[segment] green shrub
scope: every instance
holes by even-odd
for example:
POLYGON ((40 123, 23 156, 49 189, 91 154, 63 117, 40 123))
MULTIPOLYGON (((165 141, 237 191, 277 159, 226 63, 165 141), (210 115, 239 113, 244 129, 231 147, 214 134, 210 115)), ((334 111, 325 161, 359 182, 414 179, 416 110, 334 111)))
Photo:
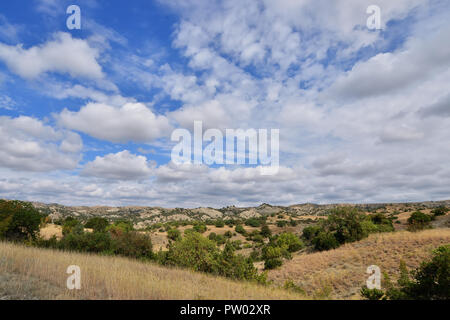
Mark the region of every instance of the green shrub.
POLYGON ((118 235, 112 236, 112 249, 113 253, 119 255, 139 259, 151 259, 154 257, 152 249, 152 244, 151 240, 149 236, 135 231, 130 231, 117 236, 118 235))
POLYGON ((100 217, 93 217, 88 220, 85 225, 85 228, 89 228, 94 230, 94 232, 104 232, 106 228, 109 224, 108 220, 104 218, 100 217))
POLYGON ((260 227, 261 225, 261 220, 256 218, 250 218, 245 221, 245 225, 253 227, 260 227))
POLYGON ((240 225, 236 225, 235 230, 238 233, 244 235, 246 234, 246 231, 243 226, 239 224, 240 225))
POLYGON ((384 296, 385 294, 383 290, 374 288, 375 289, 370 289, 365 286, 361 288, 360 293, 362 297, 368 300, 381 300, 384 296))
POLYGON ((423 262, 418 269, 413 272, 413 280, 407 283, 403 286, 403 290, 409 298, 424 300, 450 300, 450 245, 446 245, 440 247, 433 251, 433 255, 430 261, 423 262))
POLYGON ((30 238, 35 239, 38 232, 41 221, 43 217, 36 208, 35 209, 31 203, 19 201, 14 201, 0 200, 0 239, 17 240, 22 241, 30 238))
POLYGON ((176 241, 181 239, 181 232, 177 229, 169 229, 167 232, 167 236, 169 240, 171 240, 176 241))
POLYGON ((303 242, 295 235, 293 233, 287 232, 283 232, 285 233, 282 233, 277 237, 275 242, 277 246, 282 248, 292 253, 301 250, 304 246, 303 242))
POLYGON ((316 237, 321 230, 322 229, 318 226, 307 226, 309 227, 305 227, 302 232, 302 238, 303 238, 308 241, 310 241, 315 237, 316 237))
POLYGON ((322 225, 324 230, 333 233, 335 238, 339 244, 345 244, 343 243, 358 241, 364 238, 368 235, 363 228, 362 222, 366 220, 366 216, 355 208, 349 207, 343 207, 332 210, 327 220, 322 221, 322 225))
POLYGON ((426 229, 431 228, 431 220, 432 220, 430 216, 419 211, 416 211, 411 214, 407 221, 408 225, 407 229, 410 231, 418 231, 426 229))
POLYGON ((111 252, 111 246, 112 242, 111 237, 108 233, 84 233, 82 234, 70 233, 64 236, 60 241, 57 246, 60 249, 72 251, 87 252, 98 253, 107 252, 111 252))
POLYGON ((194 223, 193 229, 195 232, 202 233, 206 232, 207 230, 206 224, 202 223, 196 223, 195 225, 194 223))
POLYGON ((313 240, 312 242, 314 246, 315 249, 319 251, 329 250, 337 248, 340 245, 333 233, 321 231, 313 240))
POLYGON ((285 227, 288 223, 288 222, 284 220, 281 220, 277 221, 277 226, 280 227, 285 227))
POLYGON ((224 227, 225 224, 223 220, 218 220, 215 222, 215 226, 218 228, 220 228, 224 227))
POLYGON ((441 206, 436 208, 431 211, 432 212, 434 216, 442 216, 447 214, 447 213, 450 209, 448 209, 448 208, 444 206, 441 206))
POLYGON ((264 225, 261 227, 261 231, 260 233, 262 237, 267 238, 271 236, 272 234, 272 233, 269 227, 267 226, 269 225, 264 225))

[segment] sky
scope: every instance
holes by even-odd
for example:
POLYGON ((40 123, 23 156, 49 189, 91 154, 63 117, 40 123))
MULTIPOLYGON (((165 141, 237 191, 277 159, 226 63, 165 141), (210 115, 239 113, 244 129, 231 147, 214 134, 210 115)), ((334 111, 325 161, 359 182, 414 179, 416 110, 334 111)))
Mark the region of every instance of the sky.
POLYGON ((0 197, 69 205, 196 207, 249 206, 264 203, 285 205, 309 202, 320 203, 352 202, 357 203, 417 201, 450 199, 450 2, 445 0, 247 0, 189 0, 159 1, 137 0, 17 0, 0 2, 0 197), (280 167, 276 175, 261 175, 257 167, 249 165, 178 165, 171 161, 172 134, 177 127, 192 130, 195 121, 202 121, 204 129, 279 129, 280 167), (82 29, 68 29, 66 22, 68 5, 79 5, 82 29), (367 26, 369 5, 380 7, 380 28, 375 30, 367 26))

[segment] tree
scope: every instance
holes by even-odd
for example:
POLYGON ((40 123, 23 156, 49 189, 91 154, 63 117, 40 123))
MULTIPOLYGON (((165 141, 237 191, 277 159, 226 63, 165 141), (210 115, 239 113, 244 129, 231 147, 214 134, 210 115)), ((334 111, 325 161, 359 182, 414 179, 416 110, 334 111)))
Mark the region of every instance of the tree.
POLYGON ((195 225, 194 223, 193 229, 195 232, 202 233, 206 232, 207 229, 206 224, 202 223, 196 223, 195 225))
POLYGON ((262 237, 267 238, 271 236, 272 234, 272 233, 269 227, 267 226, 269 225, 263 225, 261 228, 261 233, 260 231, 261 236, 264 236, 262 237))
POLYGON ((411 214, 407 221, 408 225, 408 230, 411 231, 419 231, 424 229, 431 228, 431 220, 432 220, 430 216, 419 211, 416 211, 411 214))
POLYGON ((302 238, 308 241, 311 241, 314 237, 318 236, 317 235, 321 230, 322 229, 318 226, 307 226, 309 227, 305 227, 302 232, 302 238))
POLYGON ((174 229, 170 229, 167 231, 167 235, 168 239, 175 241, 180 240, 181 238, 181 233, 178 229, 172 228, 174 229))
POLYGON ((339 247, 339 243, 333 234, 329 232, 322 231, 318 233, 318 234, 313 240, 312 242, 316 250, 321 251, 334 249, 338 247, 339 247))
POLYGON ((431 211, 434 215, 435 216, 441 216, 446 215, 446 214, 449 210, 448 208, 444 206, 441 206, 436 208, 431 211))
POLYGON ((440 247, 433 251, 433 255, 430 261, 423 262, 419 268, 413 272, 413 279, 411 282, 407 282, 404 286, 403 290, 409 298, 424 300, 450 300, 450 245, 446 245, 440 247))
POLYGON ((235 230, 238 233, 244 235, 246 234, 246 231, 243 226, 239 224, 240 225, 236 225, 235 230))
POLYGON ((288 232, 284 232, 279 235, 276 240, 276 245, 292 253, 298 251, 304 247, 303 243, 297 236, 292 233, 288 232))
POLYGON ((34 208, 32 204, 27 202, 17 201, 0 200, 0 239, 23 240, 30 238, 34 239, 39 230, 40 223, 43 217, 36 208, 34 208))
POLYGON ((359 212, 356 208, 348 207, 344 207, 342 208, 334 209, 331 213, 327 219, 322 222, 323 229, 329 233, 333 233, 333 237, 334 236, 338 243, 342 244, 350 242, 358 241, 368 236, 363 227, 361 222, 365 221, 366 217, 363 213, 359 212))
POLYGON ((93 217, 88 220, 85 225, 85 228, 89 228, 94 230, 94 232, 104 232, 106 228, 109 224, 108 220, 106 218, 98 217, 93 217))

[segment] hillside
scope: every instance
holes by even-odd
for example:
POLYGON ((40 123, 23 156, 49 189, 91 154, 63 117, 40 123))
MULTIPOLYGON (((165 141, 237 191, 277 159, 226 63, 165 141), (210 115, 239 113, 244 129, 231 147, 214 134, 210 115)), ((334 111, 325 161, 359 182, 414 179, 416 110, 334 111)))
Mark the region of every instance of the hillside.
POLYGON ((450 200, 443 201, 433 201, 409 203, 341 204, 325 204, 323 205, 306 203, 287 206, 280 206, 265 204, 255 207, 240 207, 230 206, 216 209, 214 208, 197 208, 193 209, 179 208, 143 207, 134 206, 124 207, 117 207, 95 206, 91 207, 83 206, 66 206, 58 204, 47 204, 36 202, 32 204, 40 211, 48 215, 54 221, 71 216, 81 220, 86 220, 92 217, 100 216, 112 221, 122 219, 132 220, 136 229, 144 229, 149 226, 156 223, 162 223, 170 221, 189 221, 213 219, 245 219, 249 218, 282 214, 286 215, 290 217, 315 216, 322 216, 327 215, 330 210, 337 207, 347 206, 356 207, 363 211, 370 212, 400 213, 405 212, 411 212, 417 210, 428 210, 440 206, 450 206, 450 200))
POLYGON ((307 254, 298 254, 279 268, 269 272, 269 278, 281 286, 286 280, 291 280, 305 291, 308 295, 312 296, 329 292, 329 298, 346 299, 360 299, 359 291, 369 275, 365 274, 367 267, 374 264, 380 267, 382 272, 387 272, 392 279, 396 281, 398 276, 400 260, 404 261, 410 270, 419 266, 422 261, 430 256, 431 251, 440 245, 450 243, 450 228, 445 228, 421 231, 416 233, 404 231, 374 234, 361 241, 344 245, 334 250, 307 254))
POLYGON ((0 299, 134 299, 244 299, 303 299, 303 296, 281 289, 276 289, 245 282, 239 282, 189 271, 172 268, 166 268, 149 263, 145 263, 123 258, 64 252, 33 248, 0 242, 0 299), (78 265, 81 269, 81 290, 69 291, 66 287, 67 274, 66 270, 69 265, 78 265))

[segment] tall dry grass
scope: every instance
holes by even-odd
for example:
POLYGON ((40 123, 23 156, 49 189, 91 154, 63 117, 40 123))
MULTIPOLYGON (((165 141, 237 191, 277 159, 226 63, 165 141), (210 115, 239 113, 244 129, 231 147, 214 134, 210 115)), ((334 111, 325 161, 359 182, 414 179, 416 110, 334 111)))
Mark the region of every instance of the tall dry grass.
POLYGON ((302 299, 300 295, 282 289, 260 286, 252 283, 235 281, 179 269, 165 268, 154 264, 141 262, 119 257, 111 257, 41 249, 22 246, 0 242, 0 294, 3 285, 3 295, 10 295, 14 297, 19 297, 45 299, 226 299, 302 299), (68 265, 78 265, 81 269, 81 290, 70 291, 66 287, 66 281, 68 276, 66 272, 68 265))
POLYGON ((330 298, 360 298, 359 293, 360 288, 364 285, 368 276, 365 272, 367 267, 374 264, 380 267, 382 272, 386 272, 395 280, 398 274, 400 261, 403 260, 410 269, 418 267, 422 261, 430 256, 432 250, 440 245, 450 243, 450 228, 436 229, 414 233, 403 231, 388 233, 375 234, 359 242, 348 244, 334 250, 309 254, 301 254, 288 261, 280 268, 269 272, 269 278, 280 284, 287 280, 291 280, 305 290, 308 295, 314 296, 321 290, 331 290, 330 298))

